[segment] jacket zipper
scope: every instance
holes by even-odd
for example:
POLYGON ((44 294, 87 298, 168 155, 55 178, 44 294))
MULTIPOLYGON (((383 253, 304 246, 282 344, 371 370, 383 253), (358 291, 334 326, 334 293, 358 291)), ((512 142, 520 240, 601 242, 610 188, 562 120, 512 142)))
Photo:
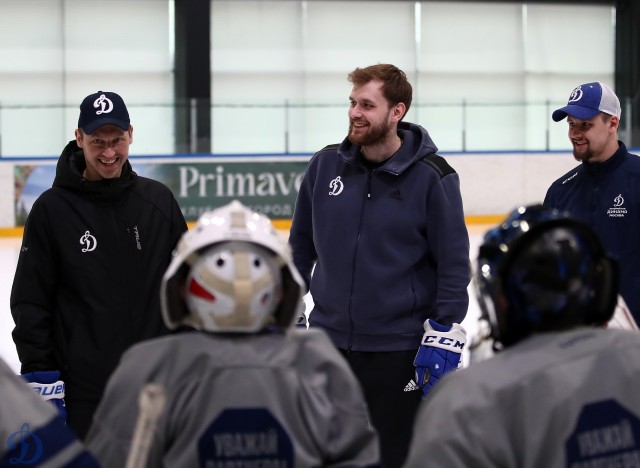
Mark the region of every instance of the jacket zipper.
POLYGON ((371 198, 372 176, 372 171, 367 171, 366 195, 363 201, 362 205, 359 225, 353 259, 353 263, 348 311, 349 325, 350 323, 347 344, 347 353, 351 353, 352 343, 352 339, 354 331, 354 324, 352 314, 352 306, 353 292, 355 288, 356 262, 363 225, 366 206, 366 201, 371 198))

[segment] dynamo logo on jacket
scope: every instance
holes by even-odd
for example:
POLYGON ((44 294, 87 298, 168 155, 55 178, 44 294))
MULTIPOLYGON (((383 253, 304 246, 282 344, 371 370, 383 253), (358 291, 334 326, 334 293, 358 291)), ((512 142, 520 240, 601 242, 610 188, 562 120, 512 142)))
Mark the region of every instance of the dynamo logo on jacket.
POLYGON ((329 186, 331 190, 329 191, 329 195, 334 196, 340 195, 344 189, 344 185, 342 181, 340 176, 338 176, 330 182, 329 186))
POLYGON ((83 253, 90 252, 96 249, 97 245, 97 241, 95 237, 91 235, 89 229, 80 237, 79 243, 85 247, 81 248, 83 253))
POLYGON ((613 202, 613 206, 607 210, 607 216, 614 218, 624 218, 627 213, 627 209, 623 206, 624 204, 624 197, 620 194, 614 198, 613 202))

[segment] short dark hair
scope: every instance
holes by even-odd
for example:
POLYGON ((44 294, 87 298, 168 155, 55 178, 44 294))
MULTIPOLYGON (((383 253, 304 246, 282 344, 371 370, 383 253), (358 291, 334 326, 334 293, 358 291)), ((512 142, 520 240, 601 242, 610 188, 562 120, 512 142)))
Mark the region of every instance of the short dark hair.
POLYGON ((409 110, 412 100, 412 87, 403 71, 391 64, 377 64, 362 68, 357 68, 348 75, 348 80, 356 86, 363 85, 373 80, 378 80, 383 83, 382 90, 382 94, 391 106, 401 103, 405 104, 406 109, 405 114, 409 110))

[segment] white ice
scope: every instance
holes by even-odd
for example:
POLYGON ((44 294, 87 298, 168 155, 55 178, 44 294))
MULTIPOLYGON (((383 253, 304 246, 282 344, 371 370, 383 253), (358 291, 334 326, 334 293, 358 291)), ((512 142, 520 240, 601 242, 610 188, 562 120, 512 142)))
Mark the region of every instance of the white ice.
POLYGON ((18 359, 16 350, 11 335, 14 325, 10 310, 10 294, 21 242, 21 239, 17 237, 0 237, 0 298, 2 298, 2 305, 0 315, 0 332, 2 335, 0 338, 0 355, 12 369, 19 373, 20 364, 18 359))

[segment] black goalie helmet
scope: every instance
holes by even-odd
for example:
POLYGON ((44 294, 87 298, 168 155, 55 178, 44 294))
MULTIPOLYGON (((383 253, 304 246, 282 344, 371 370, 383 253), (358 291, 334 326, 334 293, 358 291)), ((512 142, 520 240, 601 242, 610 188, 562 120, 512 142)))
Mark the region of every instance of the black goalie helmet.
POLYGON ((618 271, 616 262, 606 254, 597 236, 590 227, 562 212, 539 205, 519 207, 502 223, 485 234, 474 270, 474 283, 482 315, 490 324, 492 336, 498 346, 508 346, 535 332, 559 330, 581 325, 602 325, 610 319, 614 311, 618 292, 618 271))

